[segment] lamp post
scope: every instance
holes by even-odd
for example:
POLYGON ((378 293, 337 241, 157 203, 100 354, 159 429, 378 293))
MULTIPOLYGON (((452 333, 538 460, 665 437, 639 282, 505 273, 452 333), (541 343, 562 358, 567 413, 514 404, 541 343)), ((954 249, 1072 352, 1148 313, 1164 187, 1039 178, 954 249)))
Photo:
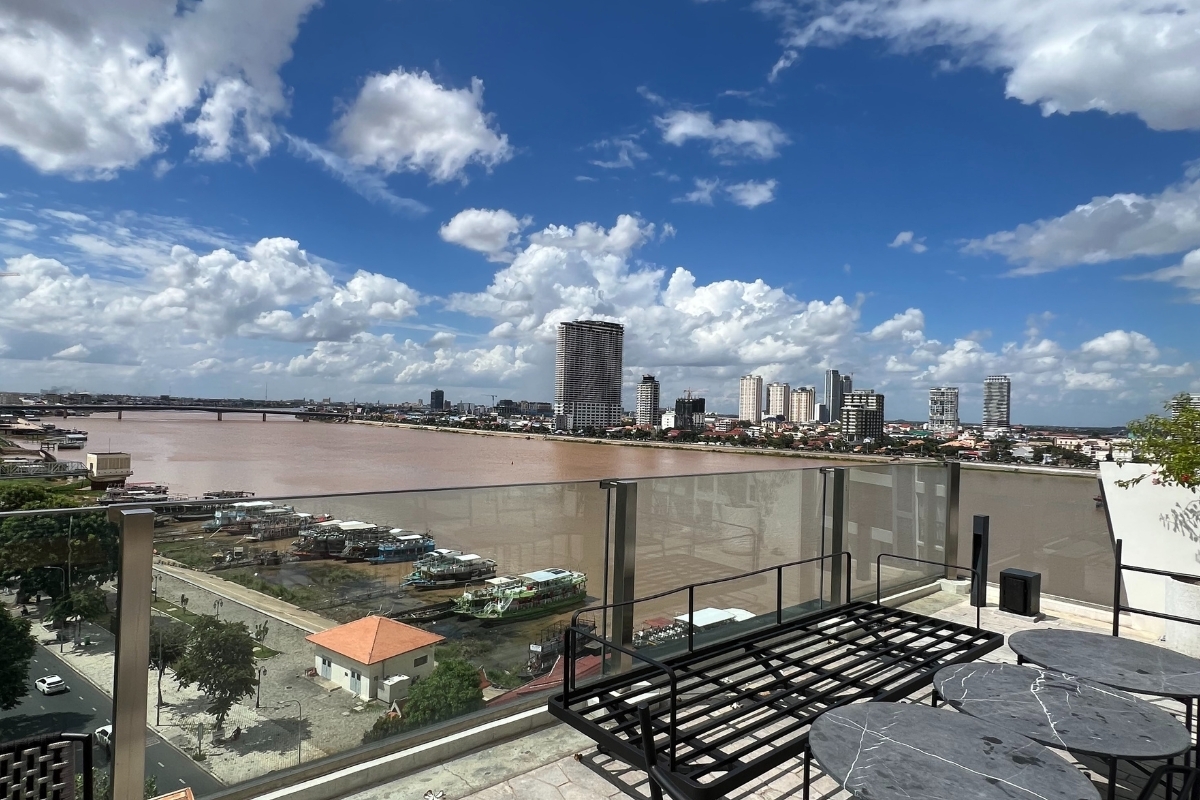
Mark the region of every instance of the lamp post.
POLYGON ((213 602, 214 611, 214 615, 219 622, 219 617, 220 611, 223 606, 223 599, 218 599, 213 602))
MULTIPOLYGON (((57 570, 61 573, 62 591, 62 596, 65 600, 67 596, 67 575, 66 570, 62 567, 50 565, 45 565, 41 568, 57 570)), ((61 637, 59 633, 56 633, 56 637, 59 637, 60 647, 60 654, 64 652, 65 642, 61 637)))
POLYGON ((297 760, 298 767, 301 763, 302 727, 302 707, 300 701, 296 699, 289 699, 281 701, 284 703, 294 703, 298 706, 297 739, 297 760))
POLYGON ((261 692, 262 680, 267 671, 265 667, 259 667, 258 669, 256 693, 256 709, 261 707, 260 701, 261 699, 261 692))
POLYGON ((158 592, 159 584, 161 580, 161 575, 154 575, 153 580, 152 595, 153 593, 153 601, 157 603, 157 596, 158 592))

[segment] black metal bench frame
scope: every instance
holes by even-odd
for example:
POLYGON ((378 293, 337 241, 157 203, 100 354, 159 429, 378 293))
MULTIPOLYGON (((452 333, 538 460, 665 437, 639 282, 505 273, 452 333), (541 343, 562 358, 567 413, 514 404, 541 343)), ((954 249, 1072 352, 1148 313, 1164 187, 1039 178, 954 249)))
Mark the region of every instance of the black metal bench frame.
POLYGON ((777 611, 738 626, 736 635, 697 645, 690 629, 685 650, 659 659, 573 626, 566 631, 563 692, 549 700, 550 712, 629 765, 652 772, 671 796, 699 800, 714 800, 807 751, 808 728, 818 715, 831 708, 863 700, 898 701, 931 684, 935 671, 947 665, 971 661, 1003 646, 1003 635, 890 607, 877 603, 850 600, 849 568, 843 574, 846 596, 841 604, 789 617, 782 605, 784 569, 850 556, 842 552, 692 585, 623 603, 597 607, 611 609, 687 591, 691 615, 696 588, 776 572, 777 611), (599 643, 604 661, 609 652, 623 655, 631 668, 580 686, 576 682, 577 659, 587 642, 599 643), (638 706, 650 726, 645 732, 638 706))

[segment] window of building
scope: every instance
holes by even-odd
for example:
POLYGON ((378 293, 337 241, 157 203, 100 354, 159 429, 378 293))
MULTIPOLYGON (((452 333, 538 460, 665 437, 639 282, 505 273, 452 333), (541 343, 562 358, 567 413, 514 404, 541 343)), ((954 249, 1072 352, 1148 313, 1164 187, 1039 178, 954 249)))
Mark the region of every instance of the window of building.
POLYGON ((414 661, 414 667, 418 667, 422 666, 426 664, 428 660, 428 655, 424 655, 417 657, 414 661))

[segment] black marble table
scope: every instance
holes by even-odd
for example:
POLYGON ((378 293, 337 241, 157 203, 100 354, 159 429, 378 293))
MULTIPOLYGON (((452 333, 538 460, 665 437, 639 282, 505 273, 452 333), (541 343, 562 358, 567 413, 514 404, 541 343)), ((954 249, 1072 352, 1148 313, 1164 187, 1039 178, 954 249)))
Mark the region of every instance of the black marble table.
POLYGON ((1200 660, 1155 645, 1099 633, 1054 629, 1022 630, 1009 636, 1008 646, 1023 660, 1054 670, 1070 674, 1130 692, 1187 700, 1200 697, 1200 660))
POLYGON ((809 744, 813 756, 829 775, 854 796, 876 800, 911 800, 918 797, 933 800, 1097 800, 1098 794, 1091 782, 1074 766, 1044 746, 1011 731, 963 714, 911 704, 864 703, 832 709, 821 715, 810 729, 809 744))
POLYGON ((941 698, 956 709, 980 719, 1001 726, 1048 746, 1108 759, 1139 760, 1164 759, 1183 754, 1191 744, 1190 733, 1174 716, 1152 704, 1117 689, 1047 669, 977 662, 946 667, 935 673, 934 686, 941 698))

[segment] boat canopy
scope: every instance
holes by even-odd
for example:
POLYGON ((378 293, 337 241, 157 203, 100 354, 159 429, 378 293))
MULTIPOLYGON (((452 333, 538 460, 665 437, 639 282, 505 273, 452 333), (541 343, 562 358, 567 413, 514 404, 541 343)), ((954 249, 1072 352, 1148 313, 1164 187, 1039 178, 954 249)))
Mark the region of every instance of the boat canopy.
POLYGON ((345 522, 341 522, 339 526, 343 531, 364 530, 373 529, 377 527, 377 526, 371 523, 359 521, 349 521, 345 522))
POLYGON ((536 582, 543 582, 555 580, 571 573, 568 570, 557 568, 550 568, 521 574, 521 577, 536 582))
POLYGON ((454 556, 454 560, 461 562, 468 562, 478 560, 482 558, 477 554, 465 554, 461 555, 454 556))
POLYGON ((243 501, 232 504, 234 508, 248 509, 261 508, 269 508, 275 505, 272 501, 264 500, 257 501, 243 501))

